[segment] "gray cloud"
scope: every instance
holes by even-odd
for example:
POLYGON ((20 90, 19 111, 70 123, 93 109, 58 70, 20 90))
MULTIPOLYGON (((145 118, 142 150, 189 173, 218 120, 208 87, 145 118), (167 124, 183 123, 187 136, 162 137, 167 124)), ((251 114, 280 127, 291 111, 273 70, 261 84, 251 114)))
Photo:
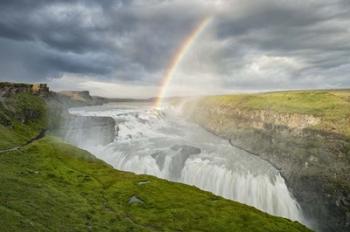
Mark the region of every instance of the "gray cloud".
MULTIPOLYGON (((126 0, 114 1, 110 0, 96 1, 91 0, 53 1, 4 0, 0 2, 0 65, 1 73, 0 80, 29 82, 48 81, 70 75, 81 75, 80 81, 89 80, 118 83, 126 83, 129 89, 131 84, 154 86, 160 81, 165 68, 181 42, 199 21, 207 15, 211 15, 213 20, 210 26, 198 41, 179 69, 178 74, 178 83, 194 86, 195 77, 201 76, 203 84, 215 79, 215 89, 230 90, 252 90, 337 87, 350 87, 349 68, 350 62, 350 5, 348 0, 319 0, 299 1, 255 0, 248 1, 226 0, 204 1, 126 0), (189 82, 183 80, 194 79, 189 82)), ((197 86, 205 91, 205 86, 197 86)))

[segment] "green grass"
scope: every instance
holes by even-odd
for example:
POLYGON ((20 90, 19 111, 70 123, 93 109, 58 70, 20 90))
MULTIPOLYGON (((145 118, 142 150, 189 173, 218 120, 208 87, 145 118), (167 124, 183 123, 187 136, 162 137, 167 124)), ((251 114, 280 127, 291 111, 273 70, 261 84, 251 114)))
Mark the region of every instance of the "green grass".
POLYGON ((46 128, 47 122, 47 111, 45 101, 40 97, 25 93, 20 93, 22 94, 17 94, 3 100, 0 104, 0 150, 5 149, 24 144, 26 142, 37 135, 42 129, 46 128))
POLYGON ((316 128, 339 133, 350 137, 350 90, 337 91, 291 91, 256 94, 227 95, 223 96, 213 96, 205 97, 200 100, 200 105, 203 107, 225 107, 229 109, 256 110, 268 110, 283 113, 292 113, 312 115, 321 119, 320 124, 316 126, 316 128))
POLYGON ((268 215, 251 207, 221 198, 193 187, 158 179, 154 177, 134 174, 118 171, 98 160, 88 153, 72 146, 65 144, 54 138, 48 137, 32 144, 18 151, 0 154, 0 231, 252 231, 256 232, 277 231, 310 231, 303 226, 285 219, 268 215), (129 200, 134 195, 144 203, 136 204, 128 204, 129 200))

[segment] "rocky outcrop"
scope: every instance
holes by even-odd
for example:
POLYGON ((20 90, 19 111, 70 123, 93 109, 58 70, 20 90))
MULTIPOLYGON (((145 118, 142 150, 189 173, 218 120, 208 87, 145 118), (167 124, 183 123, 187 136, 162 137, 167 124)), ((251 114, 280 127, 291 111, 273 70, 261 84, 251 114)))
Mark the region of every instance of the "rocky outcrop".
POLYGON ((79 147, 89 148, 101 145, 105 145, 110 143, 114 140, 115 136, 115 122, 113 118, 105 117, 99 117, 77 116, 71 115, 65 118, 65 122, 61 128, 61 135, 66 141, 79 147))
MULTIPOLYGON (((317 231, 350 231, 350 140, 346 136, 326 131, 315 129, 322 119, 311 115, 291 113, 279 113, 268 110, 260 110, 233 108, 222 106, 203 107, 197 105, 190 111, 185 111, 190 120, 192 120, 210 131, 229 140, 233 146, 241 148, 266 160, 278 168, 286 180, 289 187, 300 204, 306 217, 317 231)), ((191 107, 182 107, 187 110, 191 107)))
MULTIPOLYGON (((73 95, 69 94, 62 94, 62 92, 57 93, 52 91, 50 95, 46 100, 48 106, 49 120, 49 127, 50 131, 57 132, 61 133, 62 128, 66 125, 63 125, 69 120, 71 116, 67 110, 72 107, 77 107, 95 105, 95 103, 90 95, 88 91, 83 91, 83 93, 76 91, 68 91, 65 93, 74 93, 73 95)), ((103 102, 99 102, 99 104, 103 104, 103 102)))
POLYGON ((39 95, 43 97, 47 97, 50 93, 49 89, 46 84, 30 84, 14 83, 4 82, 0 82, 0 97, 9 97, 19 93, 30 93, 35 95, 39 95))
POLYGON ((90 91, 62 91, 57 93, 60 95, 65 96, 70 98, 71 100, 84 102, 88 103, 92 101, 93 101, 93 99, 89 92, 90 91))
POLYGON ((47 84, 39 83, 41 84, 32 84, 31 87, 31 93, 45 97, 47 97, 48 96, 50 92, 48 87, 47 84))
MULTIPOLYGON (((114 119, 107 117, 90 117, 71 115, 68 108, 94 105, 96 103, 90 95, 88 91, 66 91, 68 92, 53 93, 46 99, 48 107, 49 117, 49 130, 54 134, 65 139, 66 141, 71 143, 80 147, 102 145, 112 142, 115 136, 115 123, 114 119), (80 140, 84 137, 84 141, 80 140)), ((101 104, 104 102, 98 102, 101 104)))
MULTIPOLYGON (((49 133, 59 136, 76 145, 83 143, 91 146, 102 145, 112 142, 115 136, 115 122, 112 118, 104 117, 82 117, 69 114, 68 109, 72 107, 95 105, 97 103, 88 91, 69 91, 60 93, 50 92, 46 84, 32 84, 10 83, 5 82, 0 84, 0 125, 10 128, 19 123, 24 125, 33 126, 32 124, 41 120, 45 127, 41 131, 48 129, 49 133), (24 104, 32 103, 31 107, 25 107, 24 104), (82 137, 85 141, 80 141, 82 137), (24 95, 20 93, 30 94, 24 95)), ((98 104, 104 104, 104 98, 98 98, 98 104)), ((23 132, 30 130, 26 128, 23 132)))
POLYGON ((62 100, 68 103, 72 106, 77 106, 96 105, 100 105, 108 103, 117 102, 121 102, 128 101, 128 99, 107 98, 96 96, 92 96, 89 91, 63 91, 55 93, 57 98, 58 96, 62 100))

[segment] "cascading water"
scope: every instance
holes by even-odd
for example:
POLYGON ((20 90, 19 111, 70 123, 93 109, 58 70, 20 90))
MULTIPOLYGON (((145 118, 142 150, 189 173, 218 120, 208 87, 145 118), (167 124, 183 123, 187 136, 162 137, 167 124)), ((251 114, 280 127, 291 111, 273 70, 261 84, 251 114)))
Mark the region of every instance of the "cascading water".
POLYGON ((117 169, 142 174, 147 174, 170 180, 193 185, 221 196, 247 204, 274 215, 285 217, 304 223, 300 207, 288 190, 284 180, 272 165, 246 152, 233 147, 226 141, 213 135, 196 125, 186 122, 174 114, 160 112, 153 110, 147 106, 129 104, 122 106, 109 105, 94 107, 74 108, 69 111, 73 114, 82 116, 111 117, 116 120, 116 135, 114 141, 104 146, 92 146, 82 138, 72 138, 71 131, 68 139, 83 148, 88 150, 117 169))

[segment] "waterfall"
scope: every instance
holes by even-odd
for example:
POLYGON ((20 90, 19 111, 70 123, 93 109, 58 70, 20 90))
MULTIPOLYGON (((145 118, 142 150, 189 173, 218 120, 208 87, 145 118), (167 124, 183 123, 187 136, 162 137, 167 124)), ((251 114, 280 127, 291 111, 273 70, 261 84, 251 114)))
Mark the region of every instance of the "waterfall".
POLYGON ((179 117, 152 110, 145 106, 138 105, 134 106, 129 105, 124 107, 111 105, 98 107, 71 109, 71 113, 83 116, 112 117, 116 122, 116 132, 114 141, 106 145, 95 146, 88 143, 81 143, 79 139, 79 146, 90 151, 98 157, 120 170, 129 171, 139 174, 147 174, 162 178, 195 186, 226 198, 250 205, 273 215, 285 217, 305 224, 300 207, 289 191, 284 180, 276 169, 268 163, 246 152, 233 147, 226 141, 211 134, 196 125, 186 122, 179 117))

